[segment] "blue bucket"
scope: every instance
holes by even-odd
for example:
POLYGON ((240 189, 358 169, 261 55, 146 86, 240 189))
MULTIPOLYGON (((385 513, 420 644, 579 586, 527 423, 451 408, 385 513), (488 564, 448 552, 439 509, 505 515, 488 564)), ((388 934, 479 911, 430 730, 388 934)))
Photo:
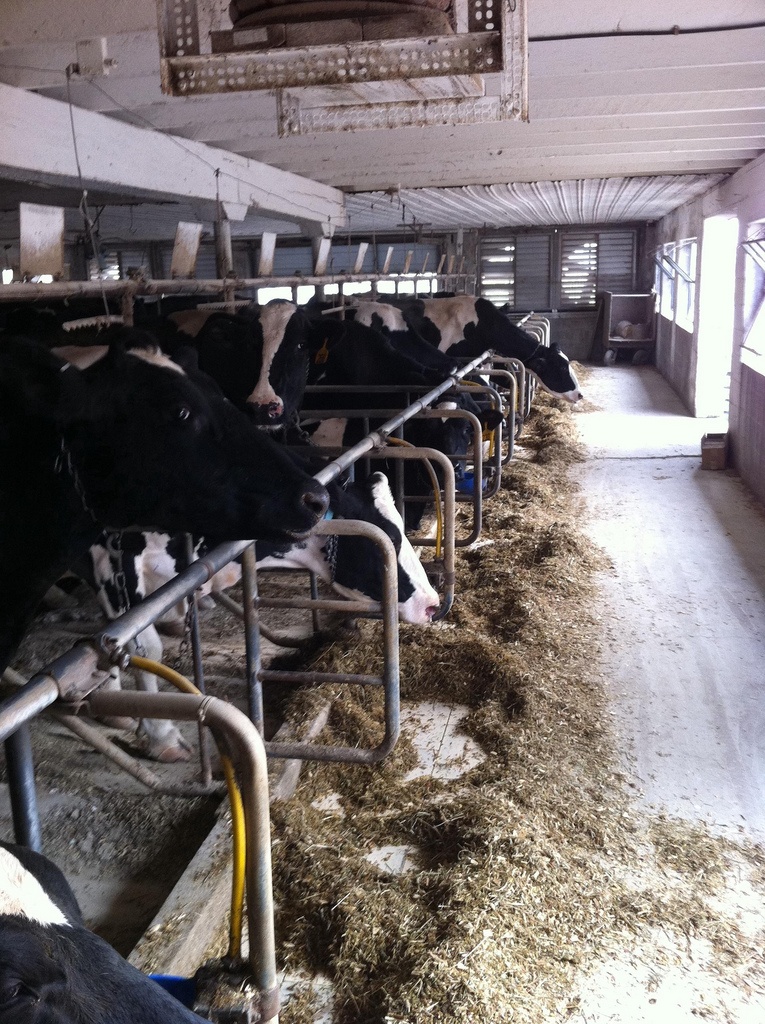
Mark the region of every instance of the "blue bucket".
POLYGON ((148 976, 163 988, 187 1008, 193 1009, 196 993, 196 982, 194 978, 156 974, 153 974, 148 976))
MULTIPOLYGON (((474 494, 474 474, 471 470, 464 473, 463 477, 456 483, 456 490, 462 493, 469 494, 474 494)), ((486 490, 488 481, 487 481, 486 477, 482 477, 482 491, 486 490)))

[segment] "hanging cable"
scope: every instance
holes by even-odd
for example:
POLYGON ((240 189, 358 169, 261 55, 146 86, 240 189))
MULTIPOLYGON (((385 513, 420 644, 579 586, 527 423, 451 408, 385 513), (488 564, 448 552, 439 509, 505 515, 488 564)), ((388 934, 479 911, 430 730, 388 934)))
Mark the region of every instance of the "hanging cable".
POLYGON ((66 80, 67 98, 74 153, 77 172, 82 195, 79 208, 83 218, 86 232, 90 241, 91 250, 98 267, 98 278, 101 288, 101 294, 105 315, 108 319, 110 313, 103 282, 104 266, 100 251, 100 247, 97 243, 94 230, 94 223, 90 215, 87 200, 87 195, 79 155, 71 94, 71 76, 77 65, 69 64, 66 70, 66 80))

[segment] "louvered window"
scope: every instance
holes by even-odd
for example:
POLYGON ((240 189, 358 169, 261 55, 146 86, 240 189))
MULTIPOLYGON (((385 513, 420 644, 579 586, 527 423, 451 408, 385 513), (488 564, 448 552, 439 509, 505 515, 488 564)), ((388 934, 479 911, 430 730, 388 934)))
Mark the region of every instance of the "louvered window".
POLYGON ((561 250, 561 273, 560 278, 561 306, 594 306, 597 289, 598 252, 598 242, 594 236, 584 235, 568 235, 562 239, 561 250))
POLYGON ((605 290, 626 293, 634 292, 636 260, 636 232, 631 229, 580 230, 574 229, 559 229, 543 232, 526 232, 509 235, 488 235, 482 239, 480 254, 481 294, 500 305, 506 303, 516 310, 542 310, 558 308, 594 307, 598 293, 605 290))

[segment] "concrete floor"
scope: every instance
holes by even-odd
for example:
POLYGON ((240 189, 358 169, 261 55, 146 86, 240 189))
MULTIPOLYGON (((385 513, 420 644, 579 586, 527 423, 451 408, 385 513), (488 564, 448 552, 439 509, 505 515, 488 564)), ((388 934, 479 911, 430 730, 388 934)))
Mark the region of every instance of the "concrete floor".
POLYGON ((604 576, 600 612, 603 622, 602 666, 613 693, 615 717, 623 741, 626 769, 649 807, 686 819, 706 821, 723 833, 765 840, 765 512, 732 471, 701 470, 700 439, 704 433, 726 429, 722 422, 690 418, 670 388, 653 367, 595 367, 583 389, 588 399, 574 413, 591 457, 578 471, 589 507, 587 530, 613 561, 615 572, 604 576))

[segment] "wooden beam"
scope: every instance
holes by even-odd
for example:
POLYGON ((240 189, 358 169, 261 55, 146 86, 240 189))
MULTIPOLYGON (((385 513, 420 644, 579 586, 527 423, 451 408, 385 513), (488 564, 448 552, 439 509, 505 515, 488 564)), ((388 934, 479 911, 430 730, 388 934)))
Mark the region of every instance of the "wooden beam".
MULTIPOLYGON (((150 201, 193 200, 212 203, 219 201, 283 216, 290 220, 329 222, 339 226, 345 223, 344 197, 338 190, 301 176, 195 142, 121 123, 103 115, 72 108, 72 116, 84 186, 91 189, 102 188, 150 201)), ((0 136, 0 175, 50 185, 77 186, 79 179, 68 104, 0 84, 0 109, 3 115, 0 136)))

